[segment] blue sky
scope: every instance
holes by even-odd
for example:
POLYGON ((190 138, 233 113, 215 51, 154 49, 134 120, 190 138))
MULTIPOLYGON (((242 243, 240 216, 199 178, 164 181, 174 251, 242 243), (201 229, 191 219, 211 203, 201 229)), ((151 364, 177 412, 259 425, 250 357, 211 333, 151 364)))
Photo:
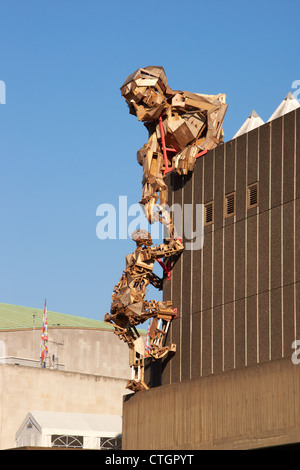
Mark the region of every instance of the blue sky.
POLYGON ((300 79, 298 52, 300 5, 299 0, 242 2, 235 0, 207 2, 197 1, 134 2, 87 0, 0 0, 0 79, 6 83, 6 104, 0 106, 0 302, 42 308, 45 297, 50 310, 102 320, 110 305, 112 290, 124 267, 125 255, 135 249, 132 240, 99 240, 96 235, 97 218, 96 209, 102 203, 118 204, 119 195, 127 195, 129 205, 139 202, 141 191, 141 168, 136 161, 136 152, 147 139, 146 128, 131 115, 120 93, 120 87, 127 76, 137 68, 152 65, 163 65, 171 88, 211 94, 226 93, 229 106, 224 122, 225 140, 230 140, 254 108, 265 122, 291 89, 293 81, 300 79))

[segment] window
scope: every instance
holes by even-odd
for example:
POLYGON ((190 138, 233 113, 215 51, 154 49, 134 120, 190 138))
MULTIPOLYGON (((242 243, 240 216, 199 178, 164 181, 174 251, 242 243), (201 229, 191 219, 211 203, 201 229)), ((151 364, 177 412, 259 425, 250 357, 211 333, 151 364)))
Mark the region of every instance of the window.
POLYGON ((120 438, 111 438, 101 437, 100 440, 100 448, 103 449, 108 449, 121 450, 122 444, 122 439, 120 438))
POLYGON ((253 185, 248 186, 247 193, 247 209, 250 209, 254 207, 257 207, 258 203, 258 192, 259 190, 258 183, 251 184, 253 185))
POLYGON ((75 448, 82 448, 83 446, 83 436, 56 435, 52 435, 51 437, 51 441, 52 447, 75 448))
POLYGON ((236 193, 234 192, 225 196, 225 202, 224 206, 225 217, 229 217, 235 215, 235 199, 236 193))
POLYGON ((214 203, 212 202, 208 202, 210 203, 205 204, 204 209, 204 226, 210 225, 214 223, 214 203))

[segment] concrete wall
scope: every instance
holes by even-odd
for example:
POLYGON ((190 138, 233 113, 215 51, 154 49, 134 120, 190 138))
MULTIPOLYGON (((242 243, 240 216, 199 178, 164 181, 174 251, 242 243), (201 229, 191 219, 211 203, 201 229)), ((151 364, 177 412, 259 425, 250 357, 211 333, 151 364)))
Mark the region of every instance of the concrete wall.
POLYGON ((60 411, 69 412, 122 415, 122 401, 127 381, 124 379, 52 370, 2 364, 0 368, 0 449, 13 448, 15 444, 15 435, 27 413, 31 410, 60 411))
MULTIPOLYGON (((170 173, 167 177, 169 188, 169 204, 193 204, 195 217, 195 204, 205 204, 212 201, 214 205, 214 223, 204 227, 204 249, 192 251, 185 250, 173 269, 171 281, 164 282, 164 299, 172 301, 178 312, 177 318, 172 324, 169 340, 177 344, 177 352, 173 359, 166 364, 162 379, 165 384, 208 375, 291 356, 291 346, 293 341, 300 338, 300 251, 300 108, 274 121, 222 145, 198 159, 193 175, 183 176, 170 173), (247 208, 247 187, 257 181, 259 185, 259 202, 257 207, 247 208), (224 214, 224 196, 235 191, 236 198, 235 214, 229 217, 224 214)), ((192 229, 196 229, 194 220, 192 229)))
POLYGON ((248 449, 300 442, 300 366, 294 365, 289 358, 210 376, 163 386, 125 397, 123 412, 123 450, 147 450, 240 449, 248 449))
MULTIPOLYGON (((58 358, 63 370, 82 373, 130 379, 129 357, 128 346, 113 334, 112 330, 83 329, 75 328, 48 328, 48 334, 49 338, 48 343, 49 359, 53 354, 58 358)), ((5 357, 12 356, 25 359, 30 359, 38 363, 40 354, 41 334, 41 330, 18 330, 0 331, 0 340, 1 344, 0 353, 0 357, 5 350, 5 357)))

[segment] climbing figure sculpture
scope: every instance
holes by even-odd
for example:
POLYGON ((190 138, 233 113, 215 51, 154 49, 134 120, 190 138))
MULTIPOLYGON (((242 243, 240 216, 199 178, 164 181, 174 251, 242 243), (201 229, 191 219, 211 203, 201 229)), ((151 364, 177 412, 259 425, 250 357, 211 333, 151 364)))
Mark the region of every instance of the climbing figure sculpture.
POLYGON ((145 300, 147 288, 150 284, 157 288, 161 289, 163 280, 153 272, 154 265, 157 260, 167 269, 162 260, 178 256, 184 250, 181 240, 174 239, 159 245, 153 246, 150 234, 142 229, 133 233, 132 238, 136 243, 136 249, 133 253, 126 256, 126 266, 118 284, 114 287, 110 313, 105 315, 105 321, 114 325, 116 335, 128 344, 130 351, 130 364, 132 368, 132 377, 127 387, 133 390, 140 390, 148 388, 143 379, 145 345, 137 330, 136 326, 152 318, 152 323, 150 333, 150 355, 155 359, 161 359, 170 351, 175 352, 176 345, 165 346, 164 342, 170 322, 176 315, 176 311, 172 307, 171 302, 149 301, 145 300))
POLYGON ((137 116, 138 120, 143 122, 148 131, 148 141, 137 153, 138 163, 143 167, 142 194, 140 202, 149 223, 159 221, 166 227, 167 233, 164 243, 153 247, 150 234, 142 230, 135 231, 132 237, 137 246, 135 252, 126 256, 126 267, 118 284, 114 287, 110 314, 106 314, 105 321, 113 324, 115 333, 128 344, 130 351, 130 363, 132 370, 132 376, 126 388, 136 391, 148 389, 144 379, 144 367, 145 345, 137 330, 136 326, 152 318, 150 333, 150 354, 153 359, 160 359, 170 352, 175 352, 176 344, 165 345, 166 336, 170 323, 176 316, 176 311, 169 301, 160 302, 145 300, 148 284, 162 290, 163 279, 153 273, 154 262, 158 261, 169 279, 174 262, 184 249, 182 242, 177 234, 172 217, 167 210, 168 190, 164 177, 170 171, 174 171, 181 175, 185 175, 193 171, 196 160, 202 153, 215 147, 222 142, 223 136, 222 125, 227 108, 225 94, 209 95, 172 90, 168 85, 166 75, 162 66, 150 66, 136 70, 126 79, 121 88, 121 94, 128 104, 130 113, 137 116))
POLYGON ((125 99, 128 105, 130 113, 137 116, 138 120, 143 122, 149 133, 148 141, 137 153, 138 163, 143 166, 142 195, 140 202, 144 209, 147 219, 151 224, 155 205, 159 198, 162 205, 167 203, 168 193, 164 178, 165 174, 171 170, 183 175, 193 171, 197 155, 202 151, 212 149, 222 142, 224 136, 222 126, 227 107, 225 94, 209 95, 172 90, 168 85, 166 75, 162 66, 149 66, 139 69, 127 77, 121 88, 121 94, 125 99))

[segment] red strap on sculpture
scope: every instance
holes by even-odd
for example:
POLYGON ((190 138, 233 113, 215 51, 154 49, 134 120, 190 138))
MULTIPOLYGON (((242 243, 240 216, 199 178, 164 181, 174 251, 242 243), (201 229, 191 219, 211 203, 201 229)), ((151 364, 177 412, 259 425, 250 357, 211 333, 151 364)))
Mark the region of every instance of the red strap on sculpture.
POLYGON ((161 266, 162 266, 163 270, 167 276, 167 280, 170 280, 171 278, 171 261, 169 260, 166 265, 159 257, 157 260, 161 266))

